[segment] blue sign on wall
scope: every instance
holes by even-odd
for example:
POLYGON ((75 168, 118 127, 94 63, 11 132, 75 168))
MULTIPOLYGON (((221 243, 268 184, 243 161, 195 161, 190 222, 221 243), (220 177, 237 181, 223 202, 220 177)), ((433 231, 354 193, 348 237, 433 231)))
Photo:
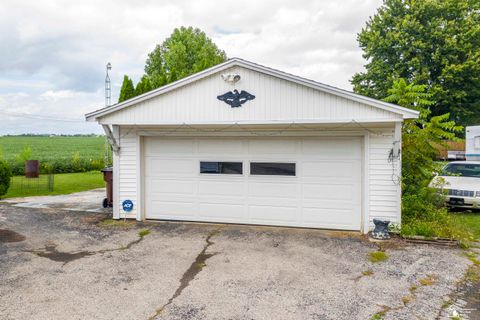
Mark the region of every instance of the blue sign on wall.
POLYGON ((129 212, 133 210, 134 205, 132 201, 130 200, 124 200, 122 203, 122 207, 125 212, 129 212))

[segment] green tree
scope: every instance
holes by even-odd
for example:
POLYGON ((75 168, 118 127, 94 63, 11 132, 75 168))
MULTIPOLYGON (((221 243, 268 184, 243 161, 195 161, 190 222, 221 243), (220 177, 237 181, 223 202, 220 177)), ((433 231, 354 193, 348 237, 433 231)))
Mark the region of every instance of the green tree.
POLYGON ((150 91, 152 90, 152 87, 149 79, 145 74, 137 84, 135 88, 134 95, 137 96, 150 91))
POLYGON ((445 140, 456 140, 455 134, 463 130, 463 126, 457 126, 454 121, 449 120, 449 113, 433 117, 429 107, 435 103, 432 100, 432 94, 426 92, 427 85, 408 84, 406 80, 402 78, 394 80, 392 88, 387 90, 388 95, 384 100, 388 102, 396 103, 401 106, 419 111, 420 115, 418 119, 414 119, 406 120, 403 125, 402 146, 402 189, 404 194, 412 193, 414 194, 418 193, 419 189, 426 187, 430 181, 437 166, 435 162, 436 152, 436 146, 443 144, 445 140))
POLYGON ((126 75, 124 75, 124 77, 122 85, 120 91, 119 99, 118 101, 119 103, 129 99, 135 96, 135 89, 132 80, 126 75))
POLYGON ((197 28, 189 27, 182 27, 174 29, 171 35, 161 45, 157 45, 153 51, 148 56, 145 67, 145 73, 150 79, 153 89, 172 82, 220 63, 226 60, 226 55, 224 51, 220 50, 204 32, 197 28))
POLYGON ((395 79, 404 78, 409 82, 425 85, 435 102, 431 107, 433 115, 451 114, 451 118, 464 125, 477 124, 480 120, 480 1, 476 0, 385 0, 374 16, 370 18, 358 36, 360 46, 364 52, 363 56, 367 60, 366 71, 355 74, 352 80, 355 92, 379 99, 385 98, 395 79))

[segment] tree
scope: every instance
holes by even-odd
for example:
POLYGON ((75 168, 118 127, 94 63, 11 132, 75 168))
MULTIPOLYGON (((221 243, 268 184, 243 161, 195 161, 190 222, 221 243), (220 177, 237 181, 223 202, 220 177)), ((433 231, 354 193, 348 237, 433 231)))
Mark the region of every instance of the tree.
POLYGON ((129 99, 135 96, 135 91, 133 83, 131 79, 126 75, 124 75, 124 77, 122 85, 120 91, 119 99, 118 101, 119 103, 129 99))
POLYGON ((153 89, 172 82, 220 63, 226 60, 226 56, 225 52, 219 49, 200 29, 191 27, 181 27, 175 29, 171 35, 161 45, 157 45, 153 51, 148 56, 145 67, 145 73, 150 79, 153 89))
POLYGON ((388 95, 384 100, 388 102, 396 103, 401 106, 419 111, 420 115, 418 119, 414 119, 406 120, 403 125, 402 144, 402 189, 404 194, 418 194, 420 189, 427 187, 436 169, 435 159, 437 151, 436 146, 443 144, 445 140, 456 140, 455 134, 463 130, 463 126, 457 126, 454 121, 449 120, 450 114, 445 114, 436 116, 432 116, 429 107, 433 105, 432 94, 426 92, 427 85, 408 84, 406 80, 402 78, 394 80, 392 88, 388 89, 388 95))
POLYGON ((150 91, 152 90, 152 87, 149 79, 145 74, 137 84, 134 91, 134 96, 137 96, 150 91))
POLYGON ((384 0, 383 4, 358 35, 358 40, 367 60, 366 71, 355 74, 352 80, 355 92, 379 99, 385 99, 396 78, 404 78, 409 82, 423 85, 430 92, 435 103, 431 107, 432 115, 442 115, 448 113, 459 123, 466 125, 480 123, 480 0, 384 0))

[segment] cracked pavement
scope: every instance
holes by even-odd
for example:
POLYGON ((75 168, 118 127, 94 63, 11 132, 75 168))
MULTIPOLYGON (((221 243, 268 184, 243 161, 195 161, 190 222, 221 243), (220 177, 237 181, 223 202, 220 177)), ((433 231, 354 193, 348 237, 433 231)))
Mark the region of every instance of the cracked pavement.
POLYGON ((470 262, 459 249, 420 245, 400 245, 386 248, 390 260, 380 263, 373 263, 368 260, 368 253, 377 250, 378 246, 358 234, 317 230, 228 225, 163 222, 132 223, 130 228, 101 227, 96 223, 105 218, 105 213, 66 211, 49 208, 16 207, 11 204, 0 204, 0 314, 2 319, 249 319, 368 319, 385 309, 384 319, 436 319, 441 311, 442 306, 456 288, 470 262), (417 287, 413 299, 406 304, 401 299, 409 294, 413 284, 417 287), (422 286, 419 281, 433 275, 434 283, 422 286), (138 232, 143 229, 149 229, 150 233, 141 239, 138 232))

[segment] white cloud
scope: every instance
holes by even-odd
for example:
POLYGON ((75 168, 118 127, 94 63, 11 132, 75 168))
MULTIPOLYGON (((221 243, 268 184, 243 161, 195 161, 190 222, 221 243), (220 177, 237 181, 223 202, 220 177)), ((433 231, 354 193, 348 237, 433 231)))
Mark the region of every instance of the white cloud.
MULTIPOLYGON (((362 70, 363 61, 356 40, 356 33, 360 31, 368 17, 381 5, 382 0, 346 0, 342 1, 322 0, 304 0, 300 2, 285 0, 268 1, 248 0, 242 1, 180 0, 172 1, 142 0, 106 1, 86 0, 74 2, 66 0, 34 1, 3 0, 0 4, 0 36, 2 40, 0 54, 0 111, 19 112, 54 115, 58 117, 83 118, 83 114, 103 105, 104 68, 107 61, 112 63, 112 101, 116 101, 123 75, 128 74, 136 80, 142 75, 147 54, 167 37, 176 26, 189 25, 201 28, 231 57, 236 56, 332 85, 350 89, 349 80, 354 73, 362 70)), ((47 124, 31 119, 12 118, 1 114, 0 134, 28 132, 102 132, 96 125, 80 123, 66 124, 52 121, 47 124)))

